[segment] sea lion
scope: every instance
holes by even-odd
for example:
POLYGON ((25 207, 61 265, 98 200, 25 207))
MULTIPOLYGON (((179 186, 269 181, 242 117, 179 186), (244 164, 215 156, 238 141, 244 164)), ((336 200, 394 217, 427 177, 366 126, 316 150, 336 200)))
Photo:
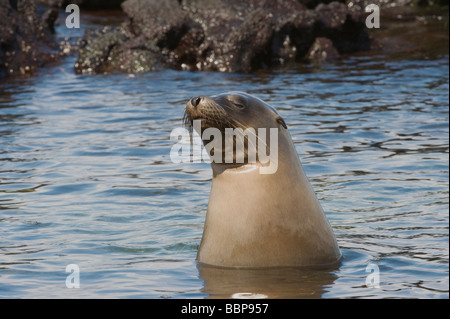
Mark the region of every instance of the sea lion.
MULTIPOLYGON (((184 120, 187 125, 192 127, 195 120, 201 121, 200 135, 206 147, 210 139, 205 139, 202 134, 209 128, 217 128, 224 136, 226 128, 276 129, 275 140, 269 140, 267 133, 262 144, 268 149, 271 143, 279 142, 277 158, 270 157, 272 161, 277 161, 276 170, 268 174, 261 173, 260 168, 269 164, 262 164, 257 155, 256 161, 250 162, 247 152, 252 143, 246 144, 243 156, 245 161, 238 162, 234 153, 233 163, 227 163, 224 156, 214 157, 220 159, 211 162, 213 177, 202 239, 197 255, 198 262, 215 266, 252 268, 267 267, 328 265, 339 262, 341 254, 331 227, 304 172, 285 122, 273 107, 253 96, 242 92, 230 92, 209 97, 203 96, 192 98, 186 105, 184 120)), ((215 145, 214 152, 221 151, 226 152, 230 150, 223 141, 219 146, 215 145)), ((240 152, 234 148, 235 153, 240 152)))

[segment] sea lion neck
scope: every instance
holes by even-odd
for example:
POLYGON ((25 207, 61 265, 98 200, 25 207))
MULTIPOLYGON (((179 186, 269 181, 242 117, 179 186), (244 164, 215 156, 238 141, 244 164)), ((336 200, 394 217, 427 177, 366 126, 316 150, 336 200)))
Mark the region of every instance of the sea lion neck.
POLYGON ((254 171, 259 169, 261 165, 259 163, 241 164, 229 164, 217 163, 211 162, 211 166, 213 173, 213 178, 214 178, 219 175, 224 174, 242 174, 254 171))

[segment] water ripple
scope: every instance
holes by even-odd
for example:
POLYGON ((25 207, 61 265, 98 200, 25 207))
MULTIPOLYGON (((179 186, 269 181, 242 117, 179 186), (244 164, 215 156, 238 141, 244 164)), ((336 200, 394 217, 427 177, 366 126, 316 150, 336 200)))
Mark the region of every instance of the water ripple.
POLYGON ((391 298, 448 298, 448 145, 448 58, 423 61, 385 61, 384 57, 346 59, 337 63, 250 75, 167 71, 142 75, 78 76, 53 69, 36 77, 0 84, 0 276, 0 297, 177 297, 224 297, 258 288, 270 297, 391 298), (317 271, 287 270, 283 272, 230 272, 200 268, 193 262, 201 236, 210 187, 211 172, 208 164, 171 163, 169 154, 172 145, 169 136, 172 129, 180 126, 185 102, 192 96, 232 90, 243 90, 256 95, 277 107, 286 121, 305 169, 335 231, 343 253, 342 265, 337 269, 317 271), (65 267, 72 262, 80 266, 82 288, 77 291, 65 288, 65 267), (380 288, 366 288, 366 266, 376 264, 380 272, 380 288))

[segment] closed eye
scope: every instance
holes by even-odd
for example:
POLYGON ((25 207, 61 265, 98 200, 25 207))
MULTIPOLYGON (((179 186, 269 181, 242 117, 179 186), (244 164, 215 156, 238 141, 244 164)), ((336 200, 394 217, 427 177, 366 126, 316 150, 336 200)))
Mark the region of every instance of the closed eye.
POLYGON ((238 96, 234 95, 229 95, 228 97, 227 95, 227 100, 236 107, 236 108, 241 109, 245 108, 245 100, 244 100, 238 96))

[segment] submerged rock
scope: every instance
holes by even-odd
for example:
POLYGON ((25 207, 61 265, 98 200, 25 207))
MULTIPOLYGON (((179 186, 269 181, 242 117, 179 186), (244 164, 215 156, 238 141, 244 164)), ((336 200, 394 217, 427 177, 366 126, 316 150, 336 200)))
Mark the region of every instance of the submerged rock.
POLYGON ((41 16, 37 13, 34 0, 11 1, 5 0, 0 0, 0 77, 31 74, 35 72, 37 68, 57 59, 58 55, 58 48, 53 35, 53 24, 56 18, 57 12, 53 11, 49 11, 41 16))
POLYGON ((206 70, 226 72, 248 72, 261 68, 307 59, 307 54, 317 38, 327 37, 336 51, 342 54, 370 49, 370 39, 361 13, 350 9, 344 3, 336 2, 316 5, 314 10, 308 8, 296 0, 251 0, 247 1, 233 0, 127 0, 121 5, 127 16, 126 20, 120 27, 94 32, 86 32, 75 69, 79 73, 91 73, 121 71, 134 73, 148 71, 166 67, 177 69, 194 70, 206 70))

